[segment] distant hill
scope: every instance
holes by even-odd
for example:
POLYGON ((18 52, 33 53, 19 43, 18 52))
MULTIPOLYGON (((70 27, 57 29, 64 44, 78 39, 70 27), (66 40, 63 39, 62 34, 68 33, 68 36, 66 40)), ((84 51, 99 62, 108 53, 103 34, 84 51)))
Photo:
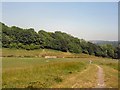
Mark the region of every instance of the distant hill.
POLYGON ((98 40, 90 40, 89 42, 99 45, 110 44, 115 47, 119 46, 118 45, 118 41, 110 41, 98 40))

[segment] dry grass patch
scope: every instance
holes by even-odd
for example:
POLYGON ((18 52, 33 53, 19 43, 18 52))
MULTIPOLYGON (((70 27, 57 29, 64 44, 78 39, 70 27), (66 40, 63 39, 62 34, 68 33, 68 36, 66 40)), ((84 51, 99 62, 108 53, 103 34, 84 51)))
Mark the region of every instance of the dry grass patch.
POLYGON ((107 66, 102 66, 104 70, 105 77, 104 80, 105 78, 105 83, 107 88, 118 88, 118 70, 111 68, 107 66))
POLYGON ((81 71, 85 68, 87 64, 78 60, 79 61, 72 59, 73 60, 69 59, 46 59, 50 61, 48 62, 45 61, 47 60, 42 58, 37 60, 36 60, 37 58, 28 59, 28 58, 21 60, 21 58, 9 58, 5 58, 5 60, 3 60, 3 73, 2 71, 3 79, 3 88, 35 88, 48 88, 52 85, 56 83, 58 83, 63 82, 66 77, 71 74, 73 74, 79 71, 81 71), (13 61, 11 60, 13 59, 13 61))
POLYGON ((97 80, 96 82, 97 74, 96 76, 97 68, 95 65, 89 65, 87 68, 80 72, 76 72, 75 74, 72 74, 67 77, 66 77, 64 81, 58 84, 52 86, 52 88, 92 88, 96 86, 96 84, 97 80))

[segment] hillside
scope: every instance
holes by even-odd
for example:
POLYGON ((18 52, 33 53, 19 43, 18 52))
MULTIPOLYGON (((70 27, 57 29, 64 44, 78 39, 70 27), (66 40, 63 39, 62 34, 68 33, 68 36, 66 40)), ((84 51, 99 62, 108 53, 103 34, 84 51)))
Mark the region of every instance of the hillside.
POLYGON ((114 47, 111 45, 105 45, 101 46, 94 44, 90 42, 85 41, 85 40, 74 37, 71 35, 64 32, 59 31, 51 32, 47 32, 43 30, 41 30, 37 32, 32 28, 28 29, 23 29, 15 26, 9 27, 6 25, 2 23, 1 22, 2 30, 2 47, 6 48, 10 48, 23 49, 28 50, 45 49, 52 49, 64 52, 79 53, 77 54, 82 53, 92 55, 103 57, 118 58, 118 47, 114 47))

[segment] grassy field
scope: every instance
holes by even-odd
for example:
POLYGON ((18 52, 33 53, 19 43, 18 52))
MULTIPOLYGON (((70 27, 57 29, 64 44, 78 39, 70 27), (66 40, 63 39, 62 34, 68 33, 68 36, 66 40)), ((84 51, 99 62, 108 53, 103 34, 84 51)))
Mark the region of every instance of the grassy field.
POLYGON ((63 81, 67 74, 68 75, 74 73, 79 72, 86 68, 87 64, 85 62, 81 61, 78 59, 53 59, 35 58, 3 58, 3 87, 49 87, 55 83, 58 83, 63 81))
POLYGON ((30 50, 17 49, 13 49, 5 48, 3 49, 2 50, 2 56, 5 57, 43 57, 47 55, 48 57, 48 55, 51 56, 57 56, 59 58, 64 58, 62 57, 67 58, 84 58, 89 57, 87 58, 93 57, 95 56, 92 56, 84 54, 75 54, 67 52, 63 52, 55 50, 48 49, 44 49, 30 50))
POLYGON ((7 49, 3 49, 3 55, 4 57, 2 59, 2 81, 3 79, 2 87, 5 88, 50 88, 93 88, 96 86, 97 78, 97 73, 96 73, 98 69, 97 68, 95 65, 98 65, 102 67, 104 71, 105 77, 105 81, 106 87, 117 88, 118 86, 118 60, 111 59, 105 58, 96 57, 83 54, 74 54, 56 51, 54 50, 36 50, 32 51, 7 49), (47 55, 56 55, 60 56, 61 53, 62 57, 68 57, 66 58, 52 58, 47 59, 42 56, 47 55), (89 60, 93 60, 92 64, 89 64, 89 60), (38 56, 40 55, 41 57, 38 56))

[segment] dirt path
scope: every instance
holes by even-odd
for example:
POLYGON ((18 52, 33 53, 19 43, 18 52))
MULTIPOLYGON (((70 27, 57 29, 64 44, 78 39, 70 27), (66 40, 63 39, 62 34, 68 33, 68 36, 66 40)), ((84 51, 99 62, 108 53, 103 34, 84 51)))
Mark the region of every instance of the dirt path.
POLYGON ((92 64, 88 66, 88 68, 78 73, 72 74, 66 78, 65 79, 64 81, 58 84, 53 86, 54 88, 58 87, 56 88, 105 88, 104 77, 104 75, 103 68, 95 64, 92 64))
POLYGON ((97 84, 96 88, 105 88, 104 77, 104 75, 103 70, 100 66, 96 65, 98 68, 98 74, 97 72, 98 76, 97 84))

